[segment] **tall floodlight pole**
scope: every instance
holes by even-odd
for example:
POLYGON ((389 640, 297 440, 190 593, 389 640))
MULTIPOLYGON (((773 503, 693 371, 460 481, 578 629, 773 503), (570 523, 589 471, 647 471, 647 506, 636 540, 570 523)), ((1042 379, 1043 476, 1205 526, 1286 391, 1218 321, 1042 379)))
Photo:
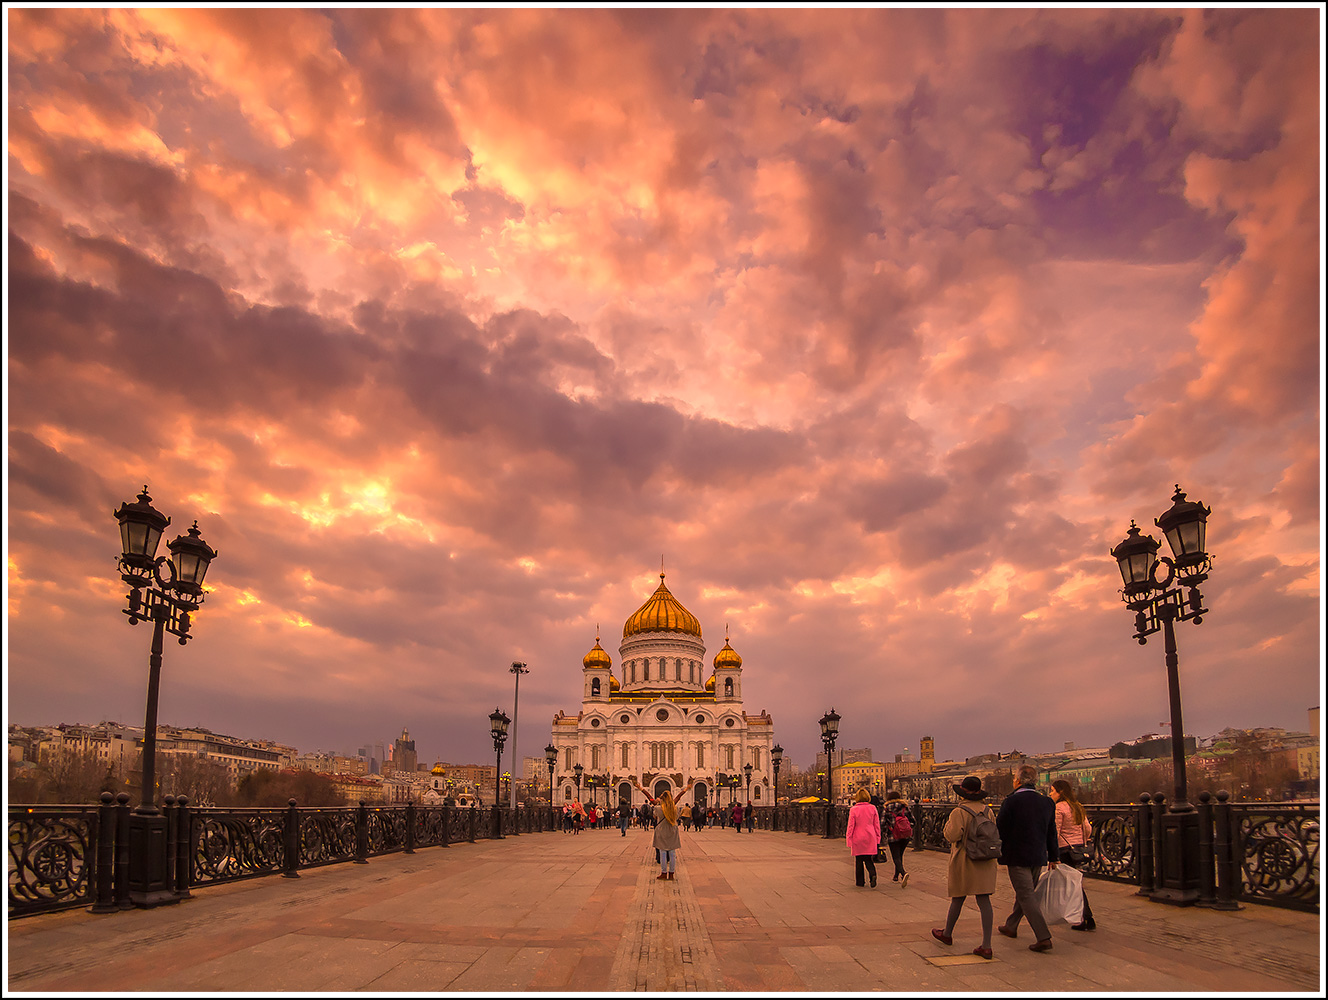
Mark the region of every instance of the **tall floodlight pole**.
MULTIPOLYGON (((524 662, 513 661, 508 671, 515 675, 514 708, 511 727, 513 747, 512 753, 513 769, 519 775, 519 759, 517 750, 519 705, 519 681, 522 674, 530 672, 527 666, 524 662)), ((516 784, 514 780, 511 784, 510 808, 516 809, 516 784)))

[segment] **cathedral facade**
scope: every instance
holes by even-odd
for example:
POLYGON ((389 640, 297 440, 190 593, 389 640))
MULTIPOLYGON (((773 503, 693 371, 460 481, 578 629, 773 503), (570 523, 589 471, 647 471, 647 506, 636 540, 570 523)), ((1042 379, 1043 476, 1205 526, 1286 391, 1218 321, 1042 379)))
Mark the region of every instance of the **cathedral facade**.
POLYGON ((577 799, 576 766, 581 766, 581 800, 638 805, 645 799, 632 785, 633 777, 656 798, 666 789, 676 796, 689 782, 696 780, 685 801, 702 807, 750 799, 756 807, 776 803, 770 754, 774 741, 772 718, 764 711, 757 715, 745 712, 742 686, 743 660, 726 639, 707 672, 700 622, 667 589, 662 572, 658 589, 624 624, 617 671, 599 636, 582 661, 583 701, 576 715, 559 711, 552 723, 552 746, 558 751, 554 774, 555 804, 577 799))

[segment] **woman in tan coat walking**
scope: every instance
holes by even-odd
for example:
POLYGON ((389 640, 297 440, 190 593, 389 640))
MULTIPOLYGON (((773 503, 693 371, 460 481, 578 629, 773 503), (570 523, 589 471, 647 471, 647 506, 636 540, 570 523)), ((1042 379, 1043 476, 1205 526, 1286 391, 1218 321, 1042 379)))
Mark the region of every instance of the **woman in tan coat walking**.
POLYGON ((984 942, 972 952, 989 961, 992 957, 991 941, 994 921, 990 898, 996 887, 997 877, 997 859, 977 861, 969 857, 965 844, 970 828, 985 816, 993 822, 995 818, 985 801, 988 793, 982 789, 980 777, 968 776, 961 784, 951 785, 962 801, 949 815, 942 834, 951 845, 947 874, 947 890, 951 900, 945 928, 931 930, 932 937, 946 945, 952 945, 952 933, 967 896, 974 895, 981 916, 984 942))

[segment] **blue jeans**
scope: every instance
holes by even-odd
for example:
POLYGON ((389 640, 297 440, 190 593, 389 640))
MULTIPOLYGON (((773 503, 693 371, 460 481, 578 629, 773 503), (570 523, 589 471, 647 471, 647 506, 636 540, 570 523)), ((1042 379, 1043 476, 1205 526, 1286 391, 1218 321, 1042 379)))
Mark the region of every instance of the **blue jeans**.
POLYGON ((661 850, 659 852, 661 868, 661 873, 672 873, 674 869, 676 851, 670 850, 661 850))

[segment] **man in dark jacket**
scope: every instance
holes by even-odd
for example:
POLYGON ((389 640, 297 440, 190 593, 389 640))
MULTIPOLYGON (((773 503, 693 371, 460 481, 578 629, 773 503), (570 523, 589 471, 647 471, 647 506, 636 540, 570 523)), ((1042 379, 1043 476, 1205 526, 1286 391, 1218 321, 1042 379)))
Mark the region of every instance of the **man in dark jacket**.
POLYGON ((1006 866, 1015 896, 1014 906, 1008 918, 996 929, 1004 936, 1016 938, 1019 921, 1026 915, 1036 940, 1029 950, 1041 952, 1052 948, 1051 935, 1036 899, 1035 889, 1043 867, 1056 868, 1058 851, 1055 827, 1055 803, 1036 789, 1037 768, 1026 765, 1019 768, 1017 779, 1020 786, 1002 803, 996 822, 1001 839, 1000 863, 1006 866))

